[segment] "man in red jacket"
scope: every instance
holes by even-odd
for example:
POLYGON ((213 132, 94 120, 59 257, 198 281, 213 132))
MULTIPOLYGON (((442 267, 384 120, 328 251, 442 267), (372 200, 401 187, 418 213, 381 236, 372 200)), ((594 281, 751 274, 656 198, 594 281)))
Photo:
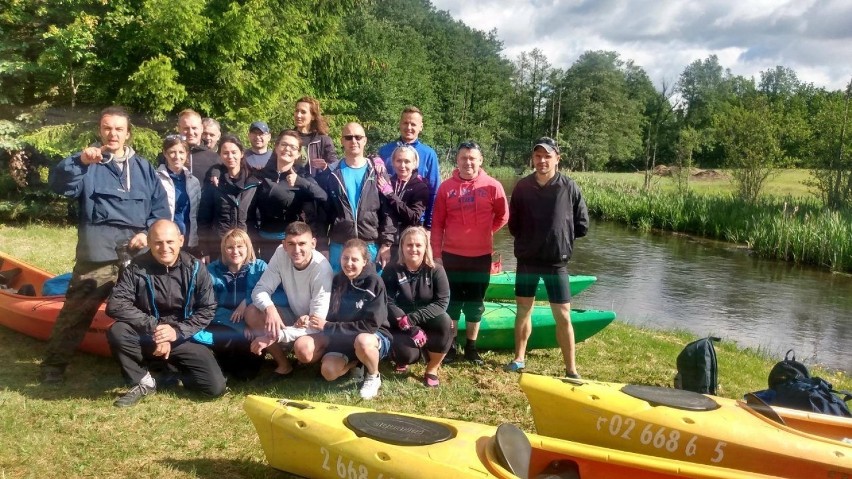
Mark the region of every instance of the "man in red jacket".
POLYGON ((580 378, 576 371, 574 334, 570 318, 570 289, 567 263, 572 253, 574 239, 586 235, 589 222, 588 211, 580 190, 574 181, 557 170, 560 157, 559 147, 552 138, 544 137, 539 139, 534 147, 531 160, 535 171, 518 182, 513 191, 510 206, 509 230, 515 239, 514 250, 517 259, 516 294, 517 311, 515 329, 515 359, 504 367, 505 371, 516 372, 525 368, 525 350, 531 331, 531 313, 538 281, 543 278, 551 308, 556 324, 556 334, 563 356, 567 377, 580 378))
MULTIPOLYGON (((484 295, 489 284, 493 249, 493 235, 508 222, 508 206, 505 192, 500 182, 489 176, 482 168, 483 158, 481 148, 474 142, 464 142, 459 145, 456 158, 457 166, 450 178, 441 183, 437 192, 432 216, 431 244, 435 260, 443 264, 450 282, 450 301, 447 313, 453 321, 453 331, 457 331, 457 324, 463 311, 466 322, 466 344, 464 350, 465 359, 478 365, 483 364, 476 345, 481 317, 484 310, 484 295)), ((452 362, 455 358, 455 346, 448 354, 444 362, 452 362)))

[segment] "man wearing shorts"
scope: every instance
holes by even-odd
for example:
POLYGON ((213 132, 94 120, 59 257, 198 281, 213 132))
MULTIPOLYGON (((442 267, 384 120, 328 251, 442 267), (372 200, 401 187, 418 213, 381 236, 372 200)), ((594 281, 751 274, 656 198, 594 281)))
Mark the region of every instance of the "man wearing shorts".
POLYGON ((560 155, 559 147, 552 138, 542 137, 535 143, 531 160, 534 173, 520 180, 514 188, 510 203, 509 230, 514 239, 514 251, 517 259, 516 292, 517 312, 515 326, 515 359, 505 366, 506 371, 517 372, 525 368, 525 350, 531 331, 531 315, 536 289, 540 279, 544 280, 550 304, 556 323, 556 332, 568 377, 579 378, 576 370, 574 334, 570 319, 570 293, 567 263, 571 256, 574 239, 587 235, 589 221, 587 208, 579 187, 573 180, 557 171, 560 155))
POLYGON ((286 227, 283 246, 276 249, 267 268, 252 293, 253 302, 257 307, 248 307, 246 315, 247 326, 259 336, 252 341, 251 350, 259 355, 265 349, 272 355, 277 364, 274 378, 285 378, 294 370, 280 344, 291 345, 298 337, 315 332, 307 326, 311 317, 324 319, 328 313, 333 274, 331 266, 324 256, 316 252, 316 240, 309 225, 297 220, 286 227), (287 295, 288 306, 281 306, 273 303, 273 294, 280 285, 287 295))

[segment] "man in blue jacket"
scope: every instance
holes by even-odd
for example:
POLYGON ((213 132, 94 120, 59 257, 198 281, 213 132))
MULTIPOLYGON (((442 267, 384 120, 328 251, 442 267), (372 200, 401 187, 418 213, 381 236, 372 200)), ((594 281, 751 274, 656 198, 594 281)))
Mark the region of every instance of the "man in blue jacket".
POLYGON ((536 289, 540 279, 544 280, 549 302, 556 324, 557 341, 560 347, 568 377, 579 378, 576 370, 574 333, 570 317, 570 287, 567 263, 572 254, 574 240, 587 234, 589 220, 587 208, 579 187, 572 179, 558 171, 560 151, 555 141, 547 137, 541 137, 536 143, 533 149, 531 161, 535 173, 521 179, 514 188, 510 202, 509 229, 514 239, 514 252, 517 259, 517 272, 515 288, 517 308, 515 327, 515 359, 505 366, 504 370, 517 372, 525 368, 525 350, 531 331, 531 315, 536 289))
POLYGON ((76 260, 64 305, 54 326, 41 367, 41 382, 57 384, 64 381, 64 373, 74 352, 84 337, 100 305, 110 294, 118 276, 121 257, 129 251, 137 251, 147 246, 146 229, 158 219, 171 217, 166 193, 151 164, 125 144, 130 136, 130 125, 128 113, 120 107, 109 107, 102 111, 99 124, 101 146, 91 146, 63 160, 51 172, 48 185, 55 192, 78 201, 79 218, 76 260))
POLYGON ((406 145, 414 147, 419 156, 419 165, 416 172, 428 183, 430 192, 428 204, 424 216, 424 228, 431 229, 432 210, 440 180, 438 158, 434 149, 419 140, 419 135, 422 131, 423 125, 423 117, 421 111, 416 106, 408 106, 402 112, 399 125, 400 135, 399 140, 383 145, 378 152, 384 163, 389 177, 395 173, 392 161, 392 155, 397 146, 406 145))
POLYGON ((117 321, 109 329, 107 336, 113 355, 120 364, 125 381, 134 386, 113 404, 118 407, 129 407, 156 391, 156 383, 147 368, 147 362, 158 359, 172 365, 179 371, 184 387, 215 398, 225 393, 225 379, 211 350, 204 345, 190 340, 193 336, 207 326, 215 315, 216 303, 211 277, 202 263, 182 250, 184 239, 175 223, 169 220, 159 220, 151 226, 148 236, 149 251, 135 258, 123 272, 111 294, 107 307, 107 314, 117 321))

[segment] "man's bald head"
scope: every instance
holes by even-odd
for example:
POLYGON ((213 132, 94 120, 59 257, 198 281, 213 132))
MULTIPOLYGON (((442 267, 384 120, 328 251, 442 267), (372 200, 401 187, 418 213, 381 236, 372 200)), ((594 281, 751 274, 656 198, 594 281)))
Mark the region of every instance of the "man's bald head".
POLYGON ((148 245, 154 258, 160 263, 166 266, 173 266, 178 260, 180 251, 184 242, 184 237, 181 233, 177 224, 169 220, 162 219, 156 221, 150 228, 148 234, 148 245))

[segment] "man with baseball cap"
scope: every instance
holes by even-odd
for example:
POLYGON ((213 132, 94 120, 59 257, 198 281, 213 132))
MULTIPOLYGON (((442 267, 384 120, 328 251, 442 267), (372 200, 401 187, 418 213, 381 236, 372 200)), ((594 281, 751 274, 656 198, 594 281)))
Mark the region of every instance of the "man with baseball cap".
POLYGON ((245 160, 250 169, 255 170, 260 170, 264 168, 269 161, 272 154, 272 150, 268 148, 271 137, 269 126, 264 121, 254 121, 249 128, 249 143, 251 146, 245 153, 245 160))
POLYGON ((517 372, 525 368, 525 350, 531 331, 531 313, 539 280, 543 278, 556 326, 556 335, 563 357, 567 377, 578 378, 575 361, 575 346, 573 329, 570 318, 570 290, 567 263, 572 254, 574 239, 587 235, 589 220, 587 208, 579 187, 572 179, 557 170, 561 151, 554 139, 542 137, 536 141, 531 158, 534 172, 520 180, 514 188, 510 203, 509 230, 514 239, 514 252, 517 259, 517 273, 515 286, 517 310, 515 326, 515 359, 505 366, 506 371, 517 372))

